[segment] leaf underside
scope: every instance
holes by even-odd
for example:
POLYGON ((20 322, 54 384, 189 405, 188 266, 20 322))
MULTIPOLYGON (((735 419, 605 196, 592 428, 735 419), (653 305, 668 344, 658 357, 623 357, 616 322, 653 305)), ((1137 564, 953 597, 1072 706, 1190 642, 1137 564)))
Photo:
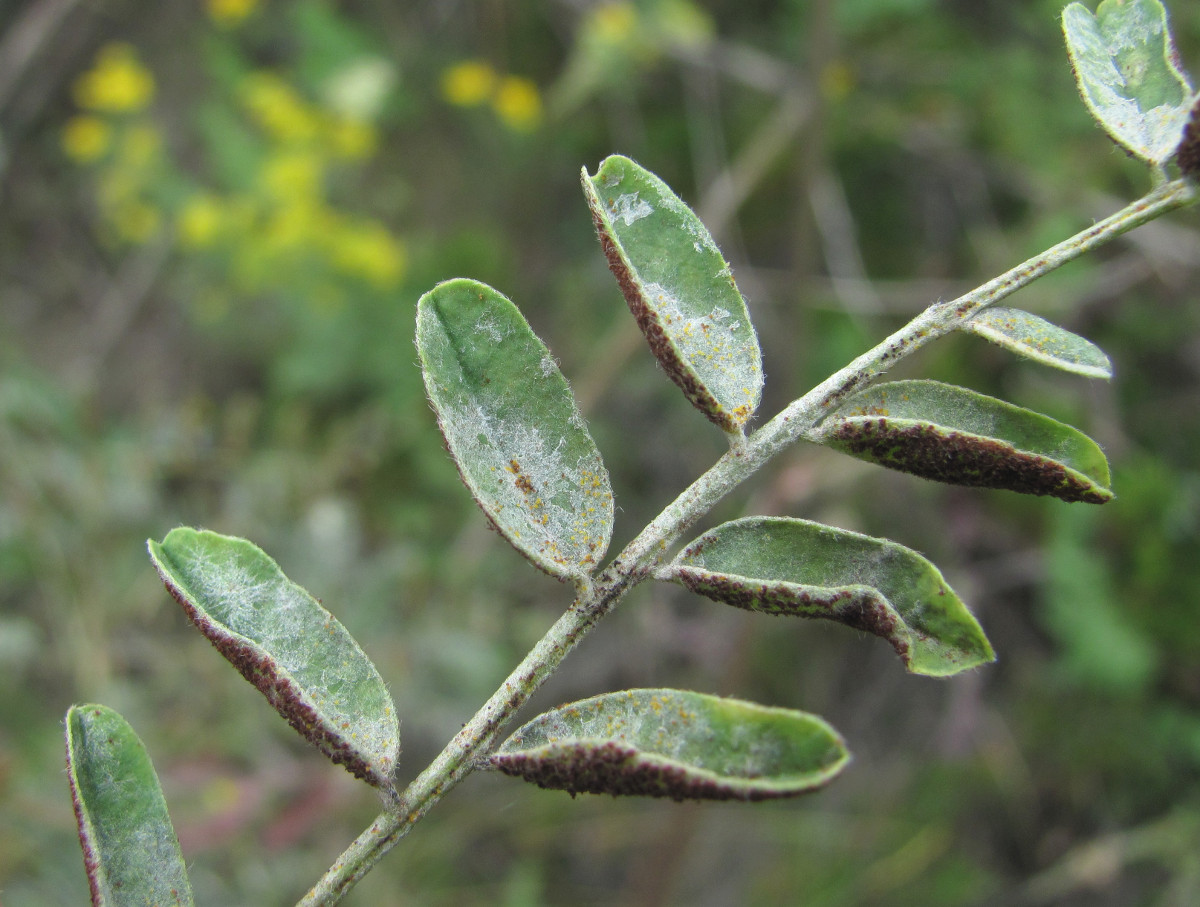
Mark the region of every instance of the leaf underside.
POLYGON ((1112 375, 1111 363, 1107 355, 1093 343, 1040 317, 1018 309, 995 307, 984 310, 966 322, 962 329, 979 335, 1019 355, 1060 370, 1094 378, 1110 379, 1112 375))
POLYGON ((399 754, 398 722, 393 702, 378 672, 346 628, 301 587, 289 580, 273 559, 246 540, 188 528, 176 528, 160 543, 148 542, 151 557, 170 594, 181 604, 190 620, 291 725, 332 760, 371 785, 389 790, 399 754))
POLYGON ((735 285, 730 268, 699 218, 656 176, 628 158, 616 155, 604 159, 593 177, 582 171, 582 183, 605 256, 628 304, 660 365, 693 404, 725 432, 740 433, 758 405, 764 380, 758 341, 742 296, 735 285))
POLYGON ((763 800, 796 796, 825 785, 843 769, 850 758, 839 735, 821 719, 805 713, 691 692, 665 689, 645 689, 606 694, 570 704, 541 715, 519 729, 490 758, 491 766, 542 787, 580 793, 666 797, 676 800, 763 800))
POLYGON ((1108 465, 1099 445, 1075 429, 1048 417, 963 388, 932 381, 916 380, 879 384, 850 397, 824 422, 819 442, 850 455, 920 477, 951 484, 1002 489, 1037 495, 1049 495, 1071 502, 1104 503, 1112 498, 1108 465))
POLYGON ((122 905, 191 905, 193 900, 185 866, 155 770, 141 740, 119 714, 103 705, 73 705, 66 715, 67 769, 93 905, 111 907, 122 905))
POLYGON ((712 599, 749 610, 831 620, 888 639, 911 673, 933 676, 948 676, 994 660, 994 653, 978 622, 949 586, 934 565, 914 551, 896 543, 799 519, 752 517, 723 524, 692 542, 669 567, 666 577, 712 599))
POLYGON ((1181 66, 1167 24, 1166 10, 1158 0, 1103 0, 1094 15, 1081 3, 1072 3, 1064 9, 1062 22, 1068 51, 1081 95, 1093 116, 1119 145, 1132 155, 1154 166, 1162 166, 1174 156, 1193 96, 1191 88, 1181 66))
POLYGON ((516 307, 499 292, 477 281, 455 279, 438 285, 419 300, 417 320, 417 344, 428 394, 448 448, 468 489, 494 526, 514 547, 542 570, 561 579, 581 577, 595 569, 607 549, 613 525, 613 499, 608 474, 566 382, 548 349, 534 334, 516 307))

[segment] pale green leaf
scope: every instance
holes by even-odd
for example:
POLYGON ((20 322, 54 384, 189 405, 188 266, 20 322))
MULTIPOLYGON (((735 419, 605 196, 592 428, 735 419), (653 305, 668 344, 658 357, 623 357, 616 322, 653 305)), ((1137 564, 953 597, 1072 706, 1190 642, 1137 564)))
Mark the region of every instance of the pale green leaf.
POLYGON ((417 343, 427 391, 449 449, 470 492, 498 531, 537 566, 563 580, 592 572, 608 548, 613 522, 613 501, 608 474, 566 382, 553 357, 509 299, 484 284, 458 278, 438 285, 419 300, 417 319, 417 343))
POLYGON ((950 484, 1006 489, 1028 494, 1053 496, 1072 502, 1104 503, 1112 498, 1107 460, 1096 443, 1074 428, 1026 409, 956 386, 930 381, 916 380, 880 384, 853 395, 823 422, 818 440, 834 449, 899 471, 950 484))
POLYGON ((1111 379, 1112 370, 1109 358, 1099 347, 1082 337, 1028 312, 1011 308, 996 307, 985 309, 965 323, 962 329, 979 335, 1017 354, 1060 370, 1094 378, 1111 379))
POLYGON ((191 906, 193 900, 185 866, 156 773, 142 741, 118 713, 100 704, 71 706, 66 715, 67 769, 92 898, 95 907, 191 906))
POLYGON ((725 432, 740 432, 759 404, 763 381, 760 348, 743 298, 737 289, 729 267, 704 225, 662 180, 628 158, 614 155, 604 160, 593 177, 582 171, 583 186, 606 257, 630 308, 660 365, 696 407, 725 432))
POLYGON ((950 675, 994 660, 994 652, 975 618, 947 584, 935 566, 919 554, 896 543, 799 519, 752 517, 723 524, 691 543, 663 573, 663 578, 679 582, 695 592, 738 607, 773 614, 829 619, 889 640, 911 673, 939 676, 950 675))
POLYGON ((1071 3, 1063 12, 1063 26, 1068 51, 1081 95, 1093 116, 1120 146, 1153 166, 1162 166, 1174 156, 1192 101, 1192 90, 1180 65, 1167 24, 1166 10, 1158 0, 1103 0, 1094 15, 1082 3, 1071 3))
POLYGON ((188 528, 176 528, 160 543, 148 542, 152 560, 166 586, 195 625, 294 728, 334 761, 373 786, 390 789, 399 753, 398 722, 393 702, 377 670, 344 626, 304 589, 289 580, 272 558, 246 540, 188 528))
POLYGON ((514 733, 489 759, 492 766, 545 788, 579 792, 669 797, 674 799, 759 800, 796 796, 826 784, 844 768, 850 757, 840 736, 822 719, 806 713, 692 692, 664 689, 640 689, 607 694, 566 705, 537 717, 514 733))

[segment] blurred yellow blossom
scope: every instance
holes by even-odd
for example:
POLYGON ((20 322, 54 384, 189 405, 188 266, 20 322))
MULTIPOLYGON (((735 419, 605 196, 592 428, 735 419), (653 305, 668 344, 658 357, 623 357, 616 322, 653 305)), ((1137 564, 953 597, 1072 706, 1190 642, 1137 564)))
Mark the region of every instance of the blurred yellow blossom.
POLYGON ((273 137, 281 141, 298 143, 311 140, 316 136, 319 126, 319 119, 315 111, 295 90, 290 84, 276 74, 265 71, 258 71, 248 75, 241 88, 242 101, 254 120, 273 137))
POLYGON ((500 83, 492 100, 493 107, 503 122, 512 129, 519 131, 527 131, 536 128, 542 117, 542 102, 540 93, 535 83, 528 79, 517 76, 506 76, 500 83))
POLYGON ((111 43, 100 49, 94 67, 81 75, 74 84, 74 95, 78 104, 85 109, 114 113, 128 112, 143 109, 152 99, 155 88, 153 76, 139 61, 134 50, 130 45, 122 43, 111 43))
POLYGON ((202 192, 194 195, 185 202, 177 217, 177 233, 180 244, 186 248, 202 248, 212 245, 222 229, 223 213, 221 202, 214 196, 202 192))
POLYGON ((451 67, 442 74, 441 88, 443 97, 452 104, 459 106, 475 106, 483 103, 491 98, 496 87, 497 77, 492 67, 485 62, 477 60, 465 60, 451 67))
POLYGON ((224 27, 233 27, 239 24, 253 12, 258 5, 258 0, 207 0, 207 9, 209 17, 217 24, 224 27))
POLYGON ((374 220, 346 221, 334 236, 334 265, 346 273, 355 275, 382 289, 395 286, 402 276, 406 257, 402 243, 383 225, 374 220))
POLYGON ((637 22, 637 12, 632 2, 608 2, 592 7, 583 26, 585 34, 604 43, 619 44, 629 39, 634 33, 637 22))
POLYGON ((373 154, 377 146, 376 130, 372 124, 354 118, 339 118, 330 125, 328 133, 330 143, 335 154, 341 157, 352 159, 361 159, 373 154))
POLYGON ((123 165, 136 169, 145 168, 158 157, 162 144, 162 137, 158 129, 147 123, 136 123, 125 130, 120 143, 120 158, 123 165))
POLYGON ((118 239, 134 243, 140 243, 149 240, 158 230, 161 220, 161 214, 157 208, 142 200, 130 199, 116 206, 109 216, 118 239))
POLYGON ((82 163, 94 161, 103 155, 111 145, 112 133, 110 125, 103 119, 90 115, 78 115, 69 119, 63 128, 62 143, 65 152, 70 158, 82 163))
POLYGON ((317 154, 302 151, 273 154, 264 164, 262 170, 263 186, 267 193, 280 200, 293 202, 302 199, 315 198, 321 193, 324 170, 322 161, 317 154))

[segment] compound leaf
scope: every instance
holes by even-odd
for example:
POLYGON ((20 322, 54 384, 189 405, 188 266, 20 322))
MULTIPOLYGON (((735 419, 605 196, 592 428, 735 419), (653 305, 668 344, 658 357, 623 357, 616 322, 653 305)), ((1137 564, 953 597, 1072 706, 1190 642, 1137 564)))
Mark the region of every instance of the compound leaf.
POLYGON ((562 374, 546 346, 538 339, 514 304, 491 287, 471 280, 457 279, 441 283, 418 301, 417 342, 426 389, 450 452, 467 487, 496 529, 538 568, 562 579, 584 576, 595 568, 608 547, 613 523, 613 501, 608 474, 562 374))
POLYGON ((1108 357, 1099 347, 1082 337, 1028 312, 1011 308, 995 307, 984 310, 966 322, 962 329, 979 335, 1017 354, 1055 368, 1087 377, 1109 379, 1112 375, 1111 363, 1108 357))
POLYGON ((833 620, 889 640, 911 673, 935 676, 950 675, 994 660, 994 652, 975 618, 947 584, 935 566, 919 554, 896 543, 799 519, 752 517, 723 524, 695 540, 667 569, 665 577, 715 600, 753 611, 833 620))
POLYGON ((1048 495, 1072 502, 1104 503, 1112 498, 1108 464, 1098 445, 1080 431, 1043 415, 960 387, 932 381, 914 380, 880 384, 853 395, 824 421, 818 441, 852 456, 925 478, 958 485, 1006 489, 1034 495, 1048 495))
POLYGON ((639 689, 601 695, 546 712, 520 728, 489 758, 492 766, 545 788, 582 792, 694 799, 754 801, 795 796, 827 784, 850 760, 842 739, 824 720, 806 713, 692 692, 664 689, 639 689))
POLYGON ((716 425, 728 433, 740 433, 759 404, 763 381, 760 347, 743 298, 737 289, 729 267, 704 225, 662 180, 628 158, 615 155, 604 160, 593 177, 582 171, 582 183, 605 254, 630 308, 658 361, 688 399, 716 425))
POLYGON ((1159 168, 1174 156, 1193 99, 1191 88, 1179 62, 1167 24, 1166 10, 1158 0, 1103 0, 1094 15, 1081 3, 1071 3, 1063 12, 1063 26, 1068 51, 1081 95, 1094 118, 1101 124, 1113 140, 1135 156, 1159 168))
POLYGON ((107 907, 130 905, 192 905, 192 894, 184 863, 156 773, 142 741, 120 714, 102 705, 73 705, 66 714, 67 769, 93 905, 107 907))
POLYGON ((344 626, 304 589, 288 579, 273 559, 247 540, 186 528, 173 529, 161 543, 147 542, 151 558, 169 592, 181 604, 190 620, 295 729, 330 758, 367 783, 389 790, 399 753, 399 730, 394 704, 377 670, 344 626))

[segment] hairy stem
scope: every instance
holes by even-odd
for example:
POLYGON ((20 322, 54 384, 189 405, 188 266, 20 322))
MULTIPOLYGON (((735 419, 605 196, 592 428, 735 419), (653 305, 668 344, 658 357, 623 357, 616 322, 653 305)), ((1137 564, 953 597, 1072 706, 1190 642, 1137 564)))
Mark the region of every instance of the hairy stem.
POLYGON ((454 786, 478 767, 504 727, 598 620, 661 562, 670 546, 721 499, 783 449, 800 439, 812 438, 819 423, 839 402, 936 338, 957 329, 977 313, 1051 271, 1126 232, 1166 213, 1200 201, 1200 190, 1190 181, 1178 180, 1165 184, 1117 213, 954 300, 936 303, 895 333, 795 401, 726 454, 661 512, 592 582, 581 582, 577 599, 442 752, 400 795, 395 806, 378 816, 299 903, 305 907, 334 904, 454 786))

